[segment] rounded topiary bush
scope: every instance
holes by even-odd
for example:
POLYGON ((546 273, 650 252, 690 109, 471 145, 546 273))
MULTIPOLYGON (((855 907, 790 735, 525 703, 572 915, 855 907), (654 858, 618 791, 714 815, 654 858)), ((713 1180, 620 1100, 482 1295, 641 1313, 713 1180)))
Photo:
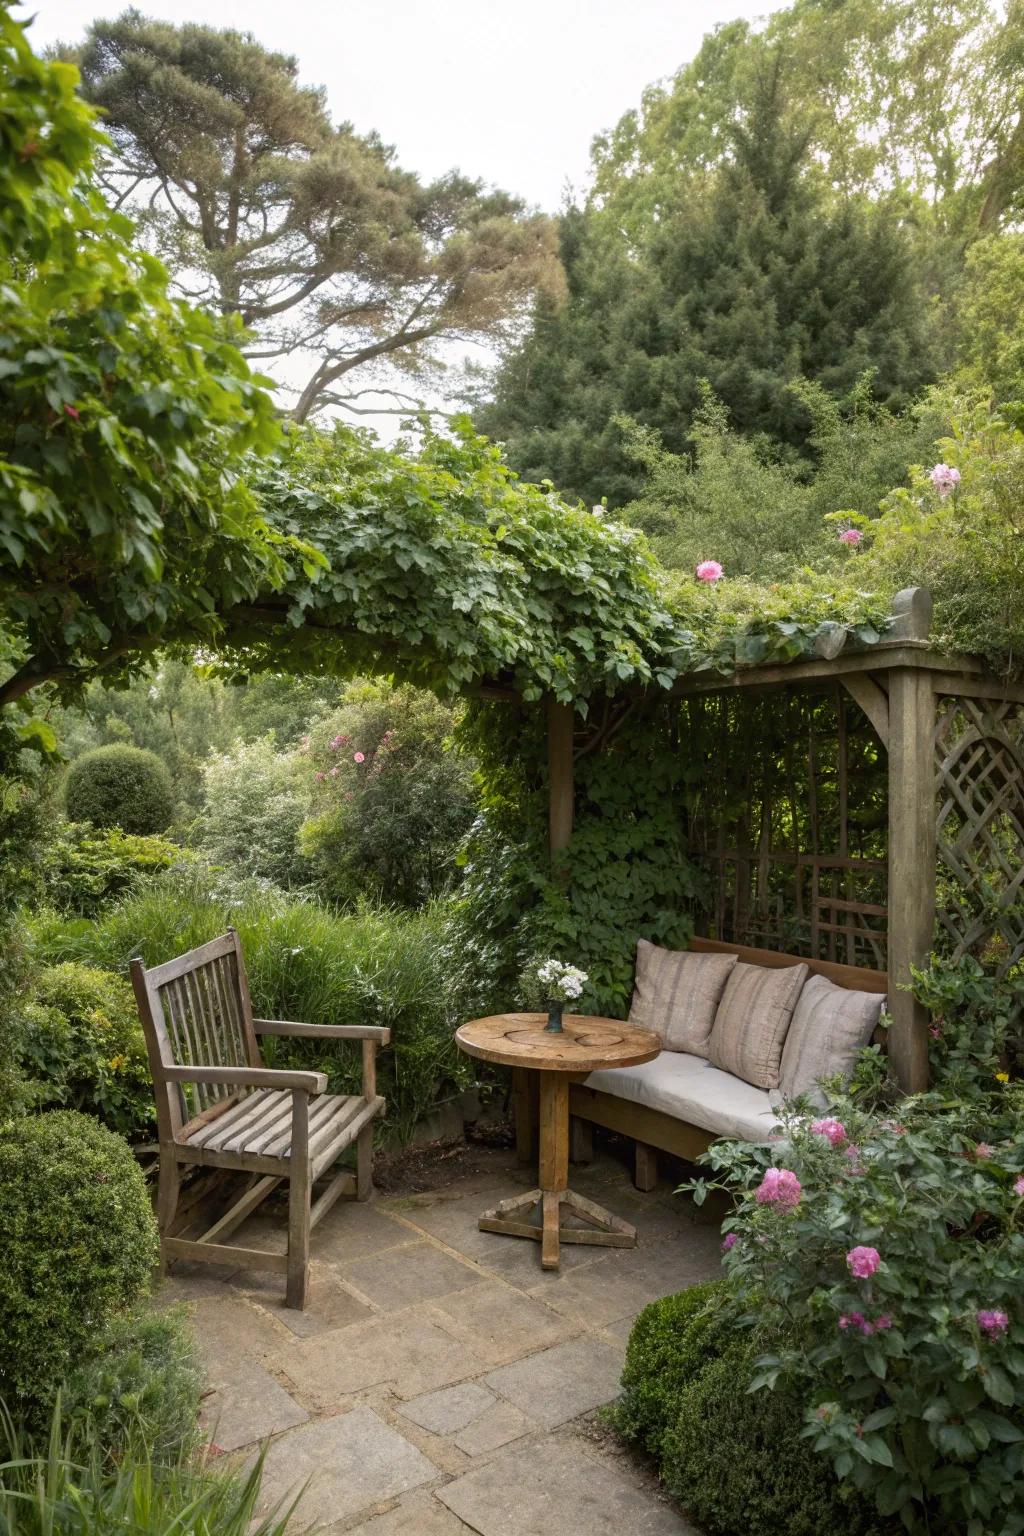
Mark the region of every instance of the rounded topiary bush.
POLYGON ((638 1316, 630 1334, 622 1380, 622 1396, 616 1410, 616 1425, 623 1435, 657 1457, 661 1455, 664 1437, 675 1421, 682 1389, 697 1375, 711 1354, 716 1355, 715 1336, 721 1325, 719 1303, 726 1282, 719 1280, 696 1285, 646 1306, 638 1316))
POLYGON ((147 835, 163 832, 173 819, 175 808, 174 792, 167 768, 155 754, 129 745, 119 744, 86 751, 71 764, 65 781, 64 798, 68 817, 74 822, 90 822, 99 827, 117 826, 130 834, 147 835))
POLYGON ((656 1457, 665 1487, 711 1536, 777 1536, 821 1536, 821 1532, 842 1531, 845 1536, 884 1536, 874 1514, 840 1488, 827 1458, 819 1456, 802 1436, 803 1404, 786 1388, 748 1394, 754 1356, 747 1332, 737 1329, 724 1305, 729 1283, 724 1279, 692 1287, 647 1306, 639 1315, 630 1335, 616 1420, 620 1432, 656 1457))
POLYGON ((67 1374, 100 1347, 106 1328, 118 1314, 135 1303, 147 1288, 157 1253, 156 1227, 143 1176, 126 1142, 87 1116, 67 1110, 12 1121, 0 1134, 0 1398, 29 1429, 43 1429, 57 1391, 67 1374))

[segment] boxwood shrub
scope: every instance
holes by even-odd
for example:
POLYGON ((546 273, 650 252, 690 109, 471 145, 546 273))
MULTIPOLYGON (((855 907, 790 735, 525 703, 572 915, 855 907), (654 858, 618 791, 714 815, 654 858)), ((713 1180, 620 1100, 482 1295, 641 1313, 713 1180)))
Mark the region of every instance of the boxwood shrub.
POLYGON ((175 798, 169 771, 156 754, 125 744, 116 744, 87 751, 71 763, 64 785, 64 799, 68 818, 75 822, 90 822, 100 828, 118 826, 129 834, 146 835, 164 832, 174 818, 175 798))
POLYGON ((755 1354, 746 1335, 734 1336, 721 1305, 725 1282, 716 1281, 667 1297, 643 1309, 635 1323, 628 1346, 617 1423, 621 1433, 656 1457, 664 1486, 710 1536, 820 1536, 824 1532, 843 1532, 843 1536, 889 1536, 872 1511, 839 1484, 829 1465, 801 1436, 804 1408, 785 1389, 748 1394, 755 1354))
POLYGON ((70 1370, 95 1353, 111 1320, 134 1305, 147 1289, 157 1252, 156 1227, 143 1176, 126 1142, 87 1116, 61 1110, 13 1121, 0 1134, 0 1395, 13 1415, 30 1429, 45 1425, 58 1389, 70 1370))

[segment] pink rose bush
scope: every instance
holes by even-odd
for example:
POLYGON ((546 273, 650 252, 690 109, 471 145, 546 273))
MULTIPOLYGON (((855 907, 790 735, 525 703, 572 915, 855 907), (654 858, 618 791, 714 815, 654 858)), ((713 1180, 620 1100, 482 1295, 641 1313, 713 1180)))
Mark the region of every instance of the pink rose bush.
POLYGON ((771 1148, 719 1144, 704 1157, 736 1200, 722 1257, 734 1330, 753 1330, 754 1375, 737 1390, 768 1389, 777 1382, 804 1401, 807 1440, 843 1479, 878 1504, 885 1521, 897 1515, 912 1536, 978 1532, 985 1536, 1008 1536, 1024 1498, 1024 1103, 1012 1084, 1004 1090, 990 1076, 988 1097, 960 1099, 938 1091, 901 1102, 899 1116, 867 1113, 856 1098, 832 1095, 828 1110, 815 1116, 781 1113, 785 1167, 770 1164, 771 1148))

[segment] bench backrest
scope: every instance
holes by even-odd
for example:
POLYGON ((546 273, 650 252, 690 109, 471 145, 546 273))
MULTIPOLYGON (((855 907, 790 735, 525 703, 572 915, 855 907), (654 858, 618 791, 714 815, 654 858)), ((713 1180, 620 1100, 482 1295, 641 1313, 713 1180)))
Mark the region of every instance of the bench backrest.
POLYGON ((254 1029, 251 1001, 240 941, 235 930, 230 928, 224 935, 148 971, 139 958, 131 960, 130 970, 146 1041, 155 1093, 160 1139, 177 1134, 190 1114, 206 1111, 226 1097, 236 1097, 239 1090, 223 1085, 189 1085, 187 1089, 176 1083, 168 1083, 162 1069, 171 1065, 262 1066, 262 1062, 254 1029))
POLYGON ((888 992, 888 974, 884 972, 748 946, 732 944, 695 936, 690 940, 689 949, 700 952, 735 954, 741 962, 775 968, 806 964, 811 972, 822 976, 839 986, 851 989, 884 994, 888 992))

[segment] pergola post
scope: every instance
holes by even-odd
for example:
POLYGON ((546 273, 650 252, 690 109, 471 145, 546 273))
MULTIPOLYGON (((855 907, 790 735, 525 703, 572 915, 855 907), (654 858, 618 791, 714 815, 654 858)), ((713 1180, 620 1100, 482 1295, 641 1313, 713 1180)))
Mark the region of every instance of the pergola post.
POLYGON ((928 1014, 908 990, 912 966, 924 967, 931 948, 935 913, 936 807, 934 758, 935 694, 927 668, 899 667, 889 673, 888 786, 889 814, 888 855, 888 970, 890 981, 888 1008, 892 1018, 888 1052, 896 1078, 905 1092, 923 1091, 928 1081, 928 1014))
POLYGON ((568 847, 573 827, 574 794, 573 745, 574 716, 572 706, 558 702, 552 694, 547 697, 547 728, 549 787, 549 850, 553 859, 568 847))

